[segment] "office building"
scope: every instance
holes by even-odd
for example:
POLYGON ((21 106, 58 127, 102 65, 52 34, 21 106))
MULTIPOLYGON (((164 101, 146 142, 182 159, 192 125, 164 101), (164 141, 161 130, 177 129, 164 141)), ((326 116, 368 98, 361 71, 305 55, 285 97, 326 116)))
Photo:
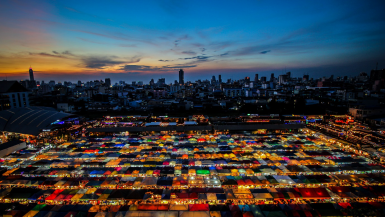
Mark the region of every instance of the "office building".
POLYGON ((111 79, 110 78, 106 78, 105 81, 105 85, 108 87, 112 86, 111 85, 111 79))
POLYGON ((17 108, 28 107, 29 105, 29 99, 28 95, 29 91, 18 82, 16 81, 0 81, 0 110, 4 110, 12 108, 17 108))
POLYGON ((183 69, 180 69, 179 74, 179 84, 184 85, 184 73, 183 69))

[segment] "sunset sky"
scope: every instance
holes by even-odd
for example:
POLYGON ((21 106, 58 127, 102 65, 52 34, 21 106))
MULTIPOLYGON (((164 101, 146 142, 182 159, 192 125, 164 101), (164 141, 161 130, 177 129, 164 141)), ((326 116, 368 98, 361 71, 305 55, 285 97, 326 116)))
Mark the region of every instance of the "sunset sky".
POLYGON ((36 80, 72 81, 111 78, 114 83, 120 80, 149 82, 152 77, 155 81, 163 76, 168 84, 178 79, 178 69, 183 68, 185 72, 185 80, 210 79, 213 74, 217 77, 220 73, 223 79, 237 79, 247 76, 253 77, 256 72, 261 76, 270 76, 270 73, 281 74, 286 70, 299 77, 308 74, 313 77, 348 75, 356 76, 363 71, 367 72, 376 67, 377 61, 380 68, 385 68, 385 0, 371 1, 273 1, 261 0, 239 1, 195 1, 173 0, 145 1, 112 0, 106 1, 67 0, 63 1, 24 0, 0 1, 0 79, 28 79, 28 67, 33 66, 36 80))

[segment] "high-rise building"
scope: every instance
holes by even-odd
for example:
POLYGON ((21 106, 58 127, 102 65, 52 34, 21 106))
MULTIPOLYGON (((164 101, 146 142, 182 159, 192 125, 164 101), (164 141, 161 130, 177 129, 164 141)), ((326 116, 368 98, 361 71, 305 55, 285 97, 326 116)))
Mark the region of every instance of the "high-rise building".
POLYGON ((218 77, 218 82, 221 83, 222 83, 222 79, 220 74, 218 77))
POLYGON ((385 79, 385 69, 379 70, 375 69, 377 70, 371 70, 370 75, 370 81, 373 82, 376 80, 381 80, 385 79))
POLYGON ((261 78, 261 82, 266 82, 266 80, 267 80, 265 76, 262 76, 261 78))
POLYGON ((274 81, 274 73, 272 73, 270 79, 270 81, 274 81))
POLYGON ((105 81, 105 85, 108 87, 112 86, 111 85, 111 79, 110 78, 106 78, 105 81))
POLYGON ((258 82, 259 78, 258 74, 255 74, 254 81, 254 82, 258 82))
POLYGON ((34 77, 33 70, 30 66, 29 71, 30 81, 34 81, 34 77))
POLYGON ((216 81, 215 76, 212 76, 211 83, 212 84, 214 84, 216 81))
POLYGON ((288 80, 288 75, 286 74, 282 75, 279 75, 279 77, 278 81, 280 85, 285 84, 286 84, 286 83, 288 80))
POLYGON ((309 75, 304 75, 303 77, 303 81, 309 81, 309 75))
MULTIPOLYGON (((162 78, 158 79, 158 80, 157 84, 160 85, 165 85, 166 81, 165 83, 165 78, 162 78)), ((182 71, 183 71, 183 70, 182 69, 182 71)))
POLYGON ((244 79, 246 83, 250 83, 250 77, 245 77, 245 79, 244 79))
POLYGON ((289 80, 290 80, 291 76, 291 72, 287 72, 286 74, 289 80))
POLYGON ((180 69, 179 74, 179 84, 184 85, 184 73, 183 69, 180 69))
POLYGON ((33 70, 30 66, 29 70, 29 74, 30 78, 28 87, 34 89, 32 88, 36 88, 36 80, 35 82, 34 77, 33 70))
POLYGON ((78 79, 77 86, 81 86, 82 82, 79 80, 78 79))

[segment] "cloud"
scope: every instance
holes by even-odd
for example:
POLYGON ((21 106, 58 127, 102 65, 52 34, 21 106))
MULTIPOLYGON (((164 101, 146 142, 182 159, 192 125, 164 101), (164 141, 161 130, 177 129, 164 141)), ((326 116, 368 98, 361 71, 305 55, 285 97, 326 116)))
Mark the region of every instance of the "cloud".
POLYGON ((141 65, 124 65, 126 66, 122 66, 120 69, 120 70, 131 71, 148 71, 152 69, 151 66, 141 65))
POLYGON ((180 58, 178 59, 185 60, 192 60, 190 59, 201 61, 206 61, 213 56, 195 56, 193 57, 184 58, 180 58))
POLYGON ((191 65, 177 64, 178 65, 170 66, 165 66, 161 68, 164 69, 173 69, 188 68, 193 68, 198 66, 196 65, 191 65))
POLYGON ((161 59, 157 61, 166 62, 170 62, 175 60, 165 60, 161 59))
POLYGON ((195 55, 196 55, 196 52, 192 51, 184 51, 180 53, 183 53, 181 54, 195 55))
POLYGON ((71 53, 71 52, 67 50, 67 51, 62 52, 63 55, 73 56, 77 56, 71 53))
POLYGON ((185 64, 185 65, 190 66, 196 67, 198 65, 195 65, 200 63, 212 61, 216 60, 214 59, 210 59, 214 56, 193 56, 195 57, 183 58, 178 58, 181 60, 193 60, 186 63, 185 64))
POLYGON ((169 71, 174 69, 187 68, 192 68, 197 67, 197 65, 185 64, 176 64, 174 65, 169 65, 158 67, 143 65, 126 65, 121 67, 120 70, 129 71, 169 71))
POLYGON ((187 34, 180 37, 174 41, 174 46, 177 47, 182 40, 185 40, 190 39, 188 35, 187 34))
POLYGON ((232 46, 236 44, 236 42, 234 41, 223 41, 221 42, 214 42, 209 44, 208 47, 211 49, 209 50, 219 51, 232 46))
POLYGON ((104 69, 104 67, 112 66, 122 64, 127 64, 136 63, 140 61, 142 59, 138 56, 134 56, 130 58, 121 58, 117 56, 113 55, 108 56, 96 55, 89 55, 91 56, 83 55, 76 55, 67 50, 66 51, 60 52, 56 51, 52 51, 53 54, 44 52, 36 53, 31 53, 30 51, 29 55, 58 58, 77 60, 81 60, 81 65, 87 68, 98 69, 104 69))
POLYGON ((88 57, 84 57, 81 59, 86 67, 88 68, 92 68, 103 69, 104 67, 117 65, 122 64, 135 63, 140 61, 140 58, 138 57, 133 57, 129 60, 125 61, 121 60, 115 60, 119 58, 116 56, 90 56, 88 57))
POLYGON ((75 55, 68 51, 60 52, 56 51, 52 51, 53 54, 45 52, 36 53, 30 52, 29 51, 29 55, 36 56, 50 57, 59 58, 70 59, 72 55, 73 58, 75 55))
POLYGON ((259 53, 261 54, 265 54, 269 52, 271 52, 271 50, 266 50, 259 53))
POLYGON ((111 66, 126 63, 123 61, 119 61, 111 59, 113 58, 107 57, 84 57, 82 60, 85 66, 85 67, 90 68, 102 69, 107 66, 111 66))
POLYGON ((225 56, 229 54, 229 52, 224 53, 219 55, 221 57, 225 56))
POLYGON ((48 57, 61 58, 68 58, 66 57, 61 55, 55 51, 53 51, 54 54, 47 53, 45 52, 35 53, 29 52, 29 55, 38 56, 48 57))

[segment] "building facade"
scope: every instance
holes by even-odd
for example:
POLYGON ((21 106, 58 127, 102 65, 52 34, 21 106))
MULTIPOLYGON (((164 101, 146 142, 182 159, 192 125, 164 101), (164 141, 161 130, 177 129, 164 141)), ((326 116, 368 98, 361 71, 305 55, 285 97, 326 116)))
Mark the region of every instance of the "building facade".
POLYGON ((13 108, 16 108, 29 107, 29 91, 19 83, 16 81, 0 81, 0 110, 5 110, 13 108))

